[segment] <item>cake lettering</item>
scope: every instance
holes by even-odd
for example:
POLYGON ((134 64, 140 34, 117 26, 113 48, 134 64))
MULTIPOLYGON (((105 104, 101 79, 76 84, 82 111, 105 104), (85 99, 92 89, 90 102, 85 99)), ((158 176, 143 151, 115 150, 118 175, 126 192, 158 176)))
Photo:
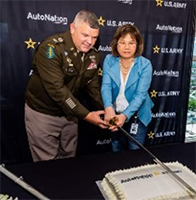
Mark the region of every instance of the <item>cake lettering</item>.
MULTIPOLYGON (((163 174, 168 174, 168 172, 166 171, 161 172, 155 171, 157 172, 153 172, 152 174, 141 175, 139 176, 135 176, 131 178, 130 177, 125 179, 121 179, 121 183, 125 183, 135 180, 137 180, 149 178, 153 178, 153 176, 157 176, 162 174, 165 175, 163 174)), ((175 170, 172 172, 177 173, 182 173, 182 170, 175 170)))
POLYGON ((122 178, 121 183, 125 183, 133 180, 137 180, 142 179, 149 178, 153 177, 153 174, 145 174, 147 175, 136 176, 131 178, 123 179, 122 178))

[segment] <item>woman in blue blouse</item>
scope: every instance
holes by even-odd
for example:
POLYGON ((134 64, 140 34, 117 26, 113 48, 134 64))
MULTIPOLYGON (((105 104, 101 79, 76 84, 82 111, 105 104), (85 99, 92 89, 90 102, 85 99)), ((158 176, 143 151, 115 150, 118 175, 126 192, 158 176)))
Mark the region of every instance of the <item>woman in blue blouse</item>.
MULTIPOLYGON (((147 126, 151 120, 151 109, 153 104, 148 93, 152 78, 152 66, 150 61, 142 56, 141 55, 143 51, 143 41, 140 32, 136 27, 128 24, 119 27, 114 35, 112 42, 111 41, 112 54, 107 55, 103 64, 103 75, 101 92, 105 110, 105 120, 109 123, 110 118, 117 117, 118 119, 117 125, 124 128, 128 132, 140 143, 144 144, 147 132, 147 126)), ((131 141, 130 141, 118 131, 117 127, 113 126, 109 128, 112 132, 112 148, 114 152, 120 151, 127 147, 130 149, 138 149, 139 147, 131 141)))

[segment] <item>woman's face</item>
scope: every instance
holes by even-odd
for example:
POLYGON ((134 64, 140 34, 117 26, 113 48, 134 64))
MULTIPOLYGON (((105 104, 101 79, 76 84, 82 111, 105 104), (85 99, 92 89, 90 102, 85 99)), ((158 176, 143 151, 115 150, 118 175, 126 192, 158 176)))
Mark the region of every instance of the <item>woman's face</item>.
POLYGON ((124 37, 120 37, 117 44, 117 49, 120 56, 121 57, 125 59, 127 59, 134 58, 134 57, 136 50, 137 46, 136 39, 129 34, 125 35, 124 37))

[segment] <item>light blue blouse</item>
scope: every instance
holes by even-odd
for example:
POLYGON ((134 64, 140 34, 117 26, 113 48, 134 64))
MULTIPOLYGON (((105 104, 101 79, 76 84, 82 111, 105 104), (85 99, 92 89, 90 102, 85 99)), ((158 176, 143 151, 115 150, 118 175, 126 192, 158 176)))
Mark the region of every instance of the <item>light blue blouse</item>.
MULTIPOLYGON (((135 58, 134 64, 128 77, 127 82, 125 89, 125 96, 129 104, 128 106, 122 113, 126 115, 128 121, 136 112, 139 118, 146 127, 151 120, 151 109, 154 105, 148 93, 148 90, 150 86, 152 78, 152 65, 150 61, 142 56, 139 56, 135 58)), ((115 107, 113 106, 119 93, 121 83, 120 74, 119 57, 115 57, 109 53, 105 59, 103 65, 103 75, 102 82, 101 91, 103 102, 105 108, 109 106, 115 107)))

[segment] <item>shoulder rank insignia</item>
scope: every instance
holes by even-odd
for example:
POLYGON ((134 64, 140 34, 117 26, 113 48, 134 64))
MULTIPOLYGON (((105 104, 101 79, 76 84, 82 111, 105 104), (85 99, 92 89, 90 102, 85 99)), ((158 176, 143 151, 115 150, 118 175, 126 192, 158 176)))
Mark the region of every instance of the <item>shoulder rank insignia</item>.
POLYGON ((49 46, 46 51, 46 55, 48 59, 53 59, 55 55, 54 48, 50 46, 49 46))
POLYGON ((54 38, 53 37, 53 40, 57 45, 58 41, 58 40, 54 38))
POLYGON ((63 38, 59 37, 58 40, 59 42, 63 42, 63 38))

